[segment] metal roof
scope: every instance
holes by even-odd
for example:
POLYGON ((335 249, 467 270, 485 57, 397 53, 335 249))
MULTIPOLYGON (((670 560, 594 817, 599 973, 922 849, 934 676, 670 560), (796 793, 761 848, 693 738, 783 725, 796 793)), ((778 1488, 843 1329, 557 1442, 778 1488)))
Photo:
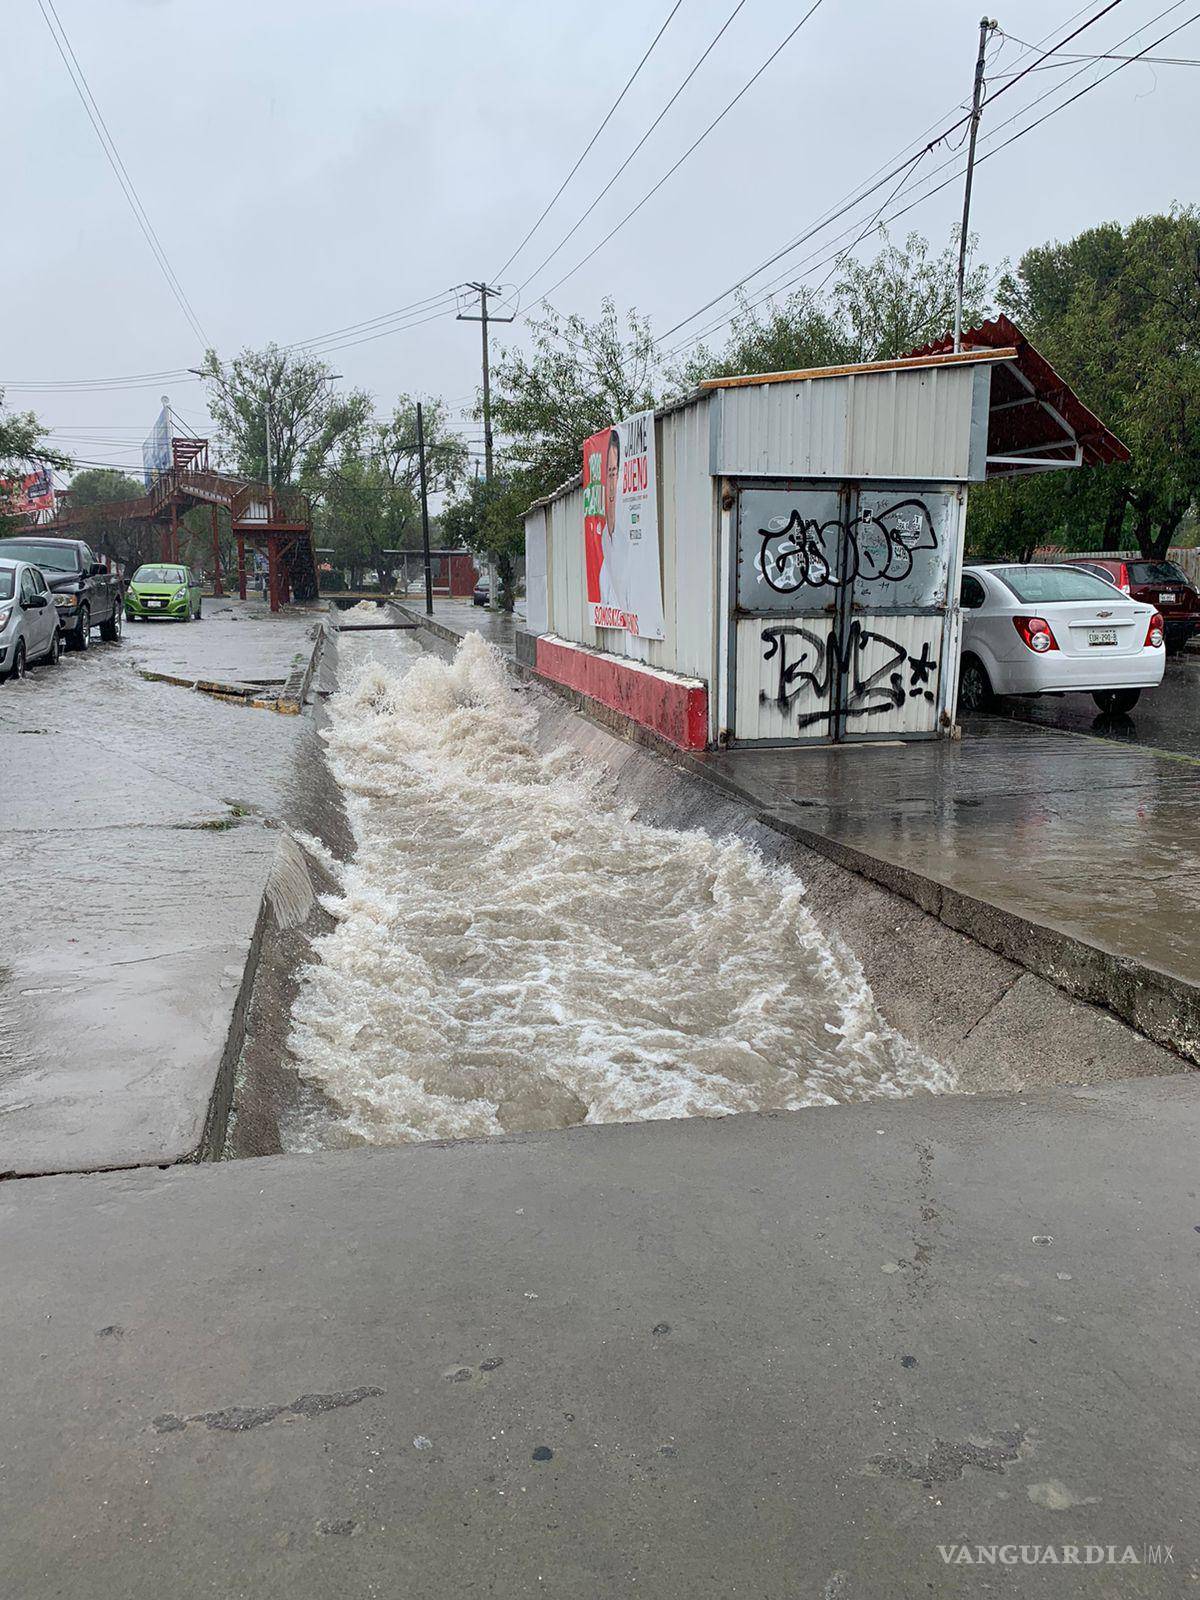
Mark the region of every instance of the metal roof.
MULTIPOLYGON (((993 371, 987 448, 990 476, 1006 473, 1005 460, 1027 463, 1036 459, 1047 467, 1067 465, 1100 465, 1130 461, 1130 449, 1101 422, 1007 316, 1001 315, 963 333, 963 356, 1004 356, 1004 364, 993 371)), ((942 356, 952 349, 952 337, 948 335, 913 352, 910 360, 922 361, 942 356)))
POLYGON ((1016 348, 1001 349, 964 350, 960 352, 939 353, 934 351, 900 358, 823 367, 714 378, 702 380, 698 388, 702 391, 851 376, 934 367, 1004 361, 1017 356, 1016 348))

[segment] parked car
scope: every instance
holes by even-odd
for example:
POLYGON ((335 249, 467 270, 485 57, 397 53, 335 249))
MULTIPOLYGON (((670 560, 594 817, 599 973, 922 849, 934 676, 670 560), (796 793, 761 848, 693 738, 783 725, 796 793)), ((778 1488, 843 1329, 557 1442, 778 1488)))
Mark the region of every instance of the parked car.
POLYGON ((39 659, 56 665, 62 650, 57 611, 41 568, 24 561, 0 558, 0 676, 18 680, 24 676, 28 664, 39 659))
POLYGON ((1182 650, 1190 638, 1200 630, 1200 591, 1176 563, 1163 559, 1076 557, 1067 561, 1112 582, 1120 591, 1159 610, 1163 616, 1166 647, 1168 654, 1182 650))
POLYGON ((1125 595, 1111 583, 1074 565, 997 564, 971 567, 963 574, 961 596, 963 626, 959 702, 964 711, 984 711, 996 695, 1032 695, 1078 691, 1090 692, 1102 713, 1124 713, 1134 708, 1142 690, 1161 682, 1165 666, 1164 618, 1156 608, 1125 595))
POLYGON ((198 579, 188 568, 178 563, 160 562, 141 565, 131 578, 125 598, 125 614, 129 620, 144 621, 150 618, 162 618, 185 622, 202 617, 202 592, 198 579))
POLYGON ((474 588, 472 595, 473 606, 488 606, 491 600, 491 591, 488 578, 485 576, 480 578, 474 588))
POLYGON ((121 582, 85 541, 29 534, 0 540, 0 559, 31 562, 42 570, 57 610, 59 627, 69 648, 87 650, 92 628, 97 626, 103 639, 114 642, 120 639, 122 626, 121 582))

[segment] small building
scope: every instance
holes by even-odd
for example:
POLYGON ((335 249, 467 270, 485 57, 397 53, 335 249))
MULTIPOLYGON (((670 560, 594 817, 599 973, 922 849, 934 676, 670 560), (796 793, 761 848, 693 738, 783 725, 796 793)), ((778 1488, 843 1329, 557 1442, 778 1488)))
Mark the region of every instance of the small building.
POLYGON ((607 433, 586 442, 584 474, 530 507, 525 519, 527 627, 517 641, 523 658, 542 677, 572 688, 684 748, 935 737, 953 729, 956 703, 960 623, 958 602, 968 487, 989 478, 1129 460, 1128 452, 1006 317, 968 331, 957 354, 948 340, 904 358, 849 366, 708 380, 687 397, 654 413, 650 439, 640 439, 633 418, 607 433), (644 596, 657 580, 652 622, 597 589, 597 573, 619 535, 623 561, 644 596), (628 488, 634 510, 622 519, 617 500, 628 488))

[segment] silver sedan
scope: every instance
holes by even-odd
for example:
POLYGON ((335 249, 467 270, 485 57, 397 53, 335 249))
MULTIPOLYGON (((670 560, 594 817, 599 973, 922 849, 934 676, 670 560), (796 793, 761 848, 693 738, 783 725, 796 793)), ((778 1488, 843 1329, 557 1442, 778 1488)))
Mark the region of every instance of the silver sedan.
POLYGON ((56 664, 62 651, 57 610, 41 569, 24 561, 0 560, 0 678, 21 679, 28 664, 38 659, 56 664))

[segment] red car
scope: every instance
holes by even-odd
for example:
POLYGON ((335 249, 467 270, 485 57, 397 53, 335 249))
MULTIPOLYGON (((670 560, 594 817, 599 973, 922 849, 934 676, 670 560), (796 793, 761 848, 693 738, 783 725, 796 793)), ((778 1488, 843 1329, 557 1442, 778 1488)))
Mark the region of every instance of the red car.
POLYGON ((1118 556, 1108 557, 1065 558, 1062 564, 1078 565, 1109 581, 1122 592, 1157 609, 1163 616, 1166 647, 1169 654, 1182 650, 1192 636, 1200 630, 1200 592, 1180 567, 1170 560, 1118 556))

